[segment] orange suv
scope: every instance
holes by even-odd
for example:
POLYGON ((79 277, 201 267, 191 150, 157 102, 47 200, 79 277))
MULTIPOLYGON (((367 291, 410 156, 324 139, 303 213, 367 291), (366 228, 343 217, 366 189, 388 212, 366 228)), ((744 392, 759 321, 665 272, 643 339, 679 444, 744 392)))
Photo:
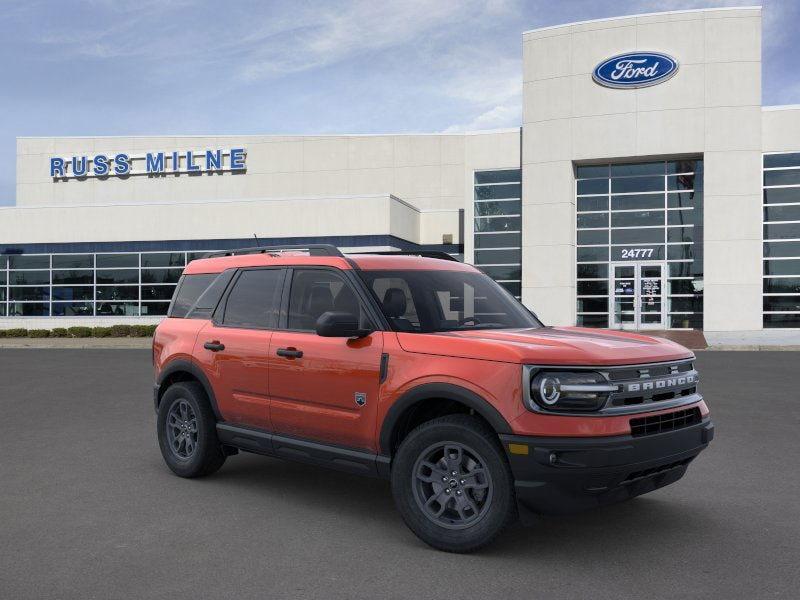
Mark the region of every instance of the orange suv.
POLYGON ((343 254, 331 245, 256 248, 213 254, 187 265, 166 317, 157 328, 153 344, 158 441, 166 464, 180 477, 196 477, 216 472, 230 455, 246 451, 390 479, 397 508, 411 530, 431 547, 465 553, 487 544, 520 515, 568 512, 627 499, 677 481, 714 436, 709 412, 699 392, 693 353, 672 342, 631 333, 546 326, 502 287, 475 268, 435 253, 343 254))

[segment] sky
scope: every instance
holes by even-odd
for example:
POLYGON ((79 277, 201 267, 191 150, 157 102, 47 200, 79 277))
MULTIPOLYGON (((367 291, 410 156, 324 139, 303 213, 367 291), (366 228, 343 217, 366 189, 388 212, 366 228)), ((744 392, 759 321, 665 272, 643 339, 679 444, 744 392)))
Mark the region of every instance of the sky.
MULTIPOLYGON (((521 124, 522 31, 580 20, 671 10, 758 4, 752 0, 409 0, 398 2, 367 0, 351 2, 284 0, 221 2, 191 2, 187 0, 84 0, 0 0, 0 185, 0 205, 14 204, 16 136, 185 135, 445 132, 516 127, 521 124)), ((800 73, 794 58, 800 55, 800 3, 796 0, 763 0, 763 104, 800 104, 800 73)))

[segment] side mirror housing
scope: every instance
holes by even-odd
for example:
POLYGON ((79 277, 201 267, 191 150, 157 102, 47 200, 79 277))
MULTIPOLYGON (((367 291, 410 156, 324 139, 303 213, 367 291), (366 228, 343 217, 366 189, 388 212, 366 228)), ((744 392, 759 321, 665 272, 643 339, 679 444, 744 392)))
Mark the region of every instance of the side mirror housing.
POLYGON ((372 333, 371 329, 360 328, 358 317, 350 313, 329 311, 322 314, 318 319, 316 323, 316 334, 323 337, 335 337, 358 338, 364 337, 372 333))

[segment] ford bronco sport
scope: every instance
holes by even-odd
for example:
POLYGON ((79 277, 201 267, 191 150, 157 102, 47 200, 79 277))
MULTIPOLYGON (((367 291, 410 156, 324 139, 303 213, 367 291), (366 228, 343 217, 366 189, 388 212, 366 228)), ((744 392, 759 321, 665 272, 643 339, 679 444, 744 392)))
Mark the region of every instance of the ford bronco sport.
POLYGON ((296 248, 256 248, 213 254, 187 265, 167 315, 156 330, 153 345, 158 440, 166 465, 180 477, 196 477, 216 472, 230 455, 243 451, 308 462, 350 472, 389 478, 398 510, 411 530, 431 547, 465 553, 487 544, 519 515, 562 513, 624 500, 676 482, 713 437, 713 424, 700 394, 693 353, 670 341, 621 332, 546 326, 498 284, 472 266, 452 260, 400 253, 344 255, 331 245, 296 248))

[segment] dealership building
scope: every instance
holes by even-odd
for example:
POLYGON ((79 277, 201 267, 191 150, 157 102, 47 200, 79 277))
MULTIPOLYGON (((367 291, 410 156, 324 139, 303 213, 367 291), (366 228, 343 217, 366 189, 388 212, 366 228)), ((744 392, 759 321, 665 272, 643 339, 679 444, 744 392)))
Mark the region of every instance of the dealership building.
POLYGON ((550 324, 649 330, 698 329, 709 338, 742 335, 765 340, 800 340, 800 106, 761 106, 762 14, 758 7, 685 11, 614 18, 549 27, 523 33, 523 118, 519 128, 458 134, 18 138, 16 207, 0 208, 0 328, 156 321, 165 314, 175 284, 186 262, 208 251, 258 245, 332 243, 349 252, 376 250, 442 250, 477 265, 550 324))

